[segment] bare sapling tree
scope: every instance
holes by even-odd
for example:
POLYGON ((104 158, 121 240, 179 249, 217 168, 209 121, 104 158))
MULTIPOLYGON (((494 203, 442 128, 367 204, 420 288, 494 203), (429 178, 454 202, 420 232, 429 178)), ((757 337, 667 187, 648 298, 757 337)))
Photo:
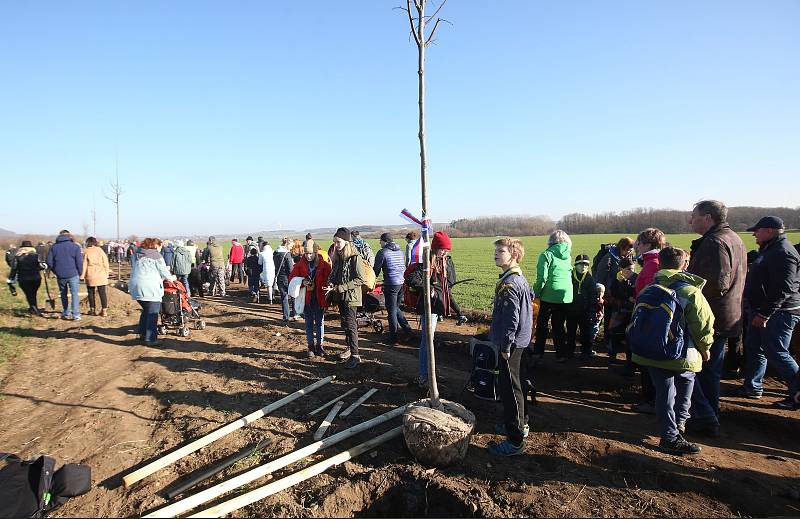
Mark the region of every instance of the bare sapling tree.
MULTIPOLYGON (((117 164, 115 180, 110 182, 110 192, 105 194, 105 198, 106 198, 115 204, 116 212, 116 242, 120 243, 120 199, 123 193, 122 187, 119 181, 118 165, 117 164)), ((117 261, 117 282, 121 281, 121 263, 117 261)))
MULTIPOLYGON (((419 129, 421 192, 422 221, 426 222, 429 218, 427 195, 427 157, 425 125, 425 50, 431 44, 442 19, 436 17, 447 0, 442 1, 432 15, 425 15, 427 0, 406 0, 406 7, 401 9, 407 12, 411 34, 416 44, 418 52, 418 89, 419 129), (426 26, 435 19, 431 31, 426 31, 426 26), (416 15, 412 11, 412 2, 416 15)), ((424 303, 424 314, 426 325, 426 342, 428 365, 428 384, 431 406, 437 409, 441 407, 440 399, 436 377, 436 365, 435 361, 431 301, 431 297, 423 297, 424 303)), ((424 226, 422 231, 423 251, 424 294, 431 295, 430 277, 431 261, 430 253, 429 226, 424 226)))

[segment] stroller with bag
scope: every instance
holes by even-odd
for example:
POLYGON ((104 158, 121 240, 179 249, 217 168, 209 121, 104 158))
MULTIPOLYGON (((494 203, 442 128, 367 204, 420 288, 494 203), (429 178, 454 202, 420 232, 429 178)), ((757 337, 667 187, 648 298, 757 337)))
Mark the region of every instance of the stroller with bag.
POLYGON ((359 309, 356 315, 357 327, 371 326, 377 334, 384 332, 384 326, 381 320, 374 315, 385 310, 385 297, 383 293, 383 284, 376 284, 375 288, 371 291, 364 293, 362 299, 362 305, 359 309))
POLYGON ((177 334, 183 337, 188 337, 190 333, 189 324, 193 325, 195 329, 201 330, 205 328, 206 323, 199 315, 200 304, 197 300, 188 297, 184 285, 179 281, 171 281, 165 280, 163 284, 164 288, 160 316, 159 334, 165 334, 167 330, 176 330, 177 334))

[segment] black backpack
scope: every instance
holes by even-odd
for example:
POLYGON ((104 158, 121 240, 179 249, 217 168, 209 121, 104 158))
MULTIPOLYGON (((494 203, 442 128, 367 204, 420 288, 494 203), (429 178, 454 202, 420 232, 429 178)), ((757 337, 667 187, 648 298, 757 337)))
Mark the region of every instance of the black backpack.
POLYGON ((65 503, 69 497, 81 495, 89 491, 91 484, 91 470, 88 465, 74 464, 65 464, 59 470, 55 471, 56 460, 48 455, 26 461, 13 454, 0 453, 0 517, 44 517, 50 511, 65 503))
POLYGON ((592 260, 591 269, 592 276, 596 278, 598 266, 603 257, 608 253, 610 249, 614 244, 601 244, 600 248, 592 260))
POLYGON ((499 400, 498 384, 499 368, 499 348, 490 341, 472 339, 470 342, 470 352, 472 359, 472 369, 469 381, 469 384, 476 398, 488 400, 499 400))

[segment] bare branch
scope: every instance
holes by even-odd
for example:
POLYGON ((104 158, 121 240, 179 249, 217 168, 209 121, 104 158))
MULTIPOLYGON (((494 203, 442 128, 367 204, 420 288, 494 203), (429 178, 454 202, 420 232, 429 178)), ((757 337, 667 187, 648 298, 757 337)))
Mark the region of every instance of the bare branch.
POLYGON ((430 34, 425 42, 426 47, 431 43, 433 39, 440 22, 441 22, 441 19, 437 19, 432 30, 430 34))
POLYGON ((444 6, 447 2, 447 0, 443 0, 442 2, 433 14, 426 18, 430 19, 435 18, 438 13, 444 6))
MULTIPOLYGON (((406 0, 407 4, 407 9, 403 9, 407 12, 412 34, 416 43, 418 46, 423 45, 419 37, 416 32, 416 28, 414 24, 414 19, 411 12, 411 0, 406 0)), ((416 6, 417 4, 417 0, 414 0, 416 6)))

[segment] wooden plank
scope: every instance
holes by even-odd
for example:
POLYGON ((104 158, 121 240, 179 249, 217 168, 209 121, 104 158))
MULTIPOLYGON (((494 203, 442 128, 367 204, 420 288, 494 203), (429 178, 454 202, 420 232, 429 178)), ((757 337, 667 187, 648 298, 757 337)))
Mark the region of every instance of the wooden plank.
POLYGON ((321 440, 325 433, 332 423, 333 420, 341 409, 344 403, 342 400, 337 403, 323 420, 318 429, 313 436, 314 440, 321 440))
POLYGON ((246 425, 309 393, 333 380, 336 376, 328 376, 256 411, 224 426, 195 440, 187 445, 169 454, 163 456, 127 475, 123 479, 124 487, 128 488, 133 484, 184 457, 246 425))
POLYGON ((352 388, 340 396, 337 397, 308 413, 308 416, 312 416, 317 413, 333 405, 340 400, 343 400, 347 396, 357 390, 356 388, 352 388))
POLYGON ((344 417, 349 416, 357 407, 363 403, 374 394, 379 390, 375 388, 371 388, 355 402, 349 406, 346 410, 341 413, 341 416, 344 417))

